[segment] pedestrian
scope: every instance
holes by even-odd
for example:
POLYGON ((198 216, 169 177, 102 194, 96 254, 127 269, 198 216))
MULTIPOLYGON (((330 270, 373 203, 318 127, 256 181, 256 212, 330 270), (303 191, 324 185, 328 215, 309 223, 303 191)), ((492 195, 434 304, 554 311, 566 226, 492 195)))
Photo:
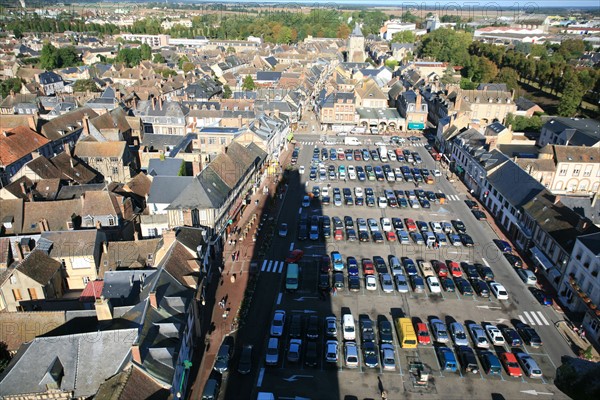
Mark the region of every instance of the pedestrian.
POLYGON ((585 330, 581 330, 580 337, 581 339, 585 339, 586 333, 586 331, 585 330))
POLYGON ((235 253, 232 253, 232 261, 235 261, 235 253))
POLYGON ((337 293, 337 289, 334 285, 332 292, 333 292, 333 296, 335 297, 337 293))

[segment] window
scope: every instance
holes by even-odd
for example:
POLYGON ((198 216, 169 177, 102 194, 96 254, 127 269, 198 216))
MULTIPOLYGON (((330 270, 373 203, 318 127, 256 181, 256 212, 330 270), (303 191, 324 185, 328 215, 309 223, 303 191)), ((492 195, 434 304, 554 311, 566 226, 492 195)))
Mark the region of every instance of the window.
POLYGON ((116 157, 110 157, 110 161, 113 162, 118 162, 118 158, 116 157))
POLYGON ((205 144, 206 142, 205 138, 200 138, 200 142, 201 144, 205 144))
POLYGON ((115 219, 113 217, 109 217, 108 220, 108 225, 110 226, 114 226, 115 224, 115 219))
POLYGON ((104 160, 102 158, 98 157, 96 157, 95 161, 98 163, 100 163, 104 160))
POLYGON ((29 296, 31 300, 36 300, 38 299, 37 294, 35 288, 28 288, 28 290, 29 296))
POLYGON ((216 138, 214 137, 209 137, 209 144, 212 145, 216 144, 216 138))
POLYGON ((90 280, 90 278, 88 277, 83 277, 83 281, 84 285, 88 285, 87 284, 90 280))
POLYGON ((567 170, 569 169, 562 167, 561 168, 559 172, 559 175, 564 176, 567 174, 567 170))
POLYGON ((10 283, 13 284, 17 284, 17 280, 16 276, 12 275, 11 275, 10 279, 10 283))
POLYGON ((583 176, 588 177, 591 175, 593 167, 593 165, 587 165, 585 168, 583 176))
POLYGON ((113 167, 112 169, 112 173, 113 175, 117 175, 119 173, 119 169, 117 167, 113 167))
POLYGON ((580 164, 576 164, 574 168, 573 173, 572 175, 574 176, 578 176, 580 172, 581 166, 580 164))
POLYGON ((226 139, 225 137, 221 137, 220 139, 220 143, 221 145, 225 145, 226 143, 226 139))
POLYGON ((15 301, 21 301, 22 299, 22 297, 19 289, 14 289, 12 290, 15 301))

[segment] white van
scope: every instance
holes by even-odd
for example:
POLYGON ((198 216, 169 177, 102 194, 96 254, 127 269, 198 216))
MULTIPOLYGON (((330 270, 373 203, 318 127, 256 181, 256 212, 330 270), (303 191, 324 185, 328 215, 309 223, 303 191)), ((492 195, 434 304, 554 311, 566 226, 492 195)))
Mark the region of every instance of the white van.
POLYGON ((345 137, 344 140, 344 144, 347 145, 354 146, 358 146, 362 144, 362 142, 357 139, 359 138, 353 137, 345 137))
POLYGON ((342 319, 343 335, 343 339, 352 341, 355 340, 356 336, 355 327, 355 323, 352 315, 350 314, 345 314, 342 319))

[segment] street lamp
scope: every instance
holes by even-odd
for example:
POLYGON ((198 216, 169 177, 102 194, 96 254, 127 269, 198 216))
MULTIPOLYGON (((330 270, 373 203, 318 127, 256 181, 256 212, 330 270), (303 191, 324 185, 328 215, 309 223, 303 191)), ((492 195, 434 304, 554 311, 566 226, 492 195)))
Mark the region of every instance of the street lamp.
POLYGON ((178 398, 182 398, 182 393, 183 383, 185 380, 185 375, 186 371, 190 369, 192 366, 192 362, 188 360, 184 360, 181 365, 184 367, 184 370, 181 378, 179 390, 176 394, 177 399, 178 398))

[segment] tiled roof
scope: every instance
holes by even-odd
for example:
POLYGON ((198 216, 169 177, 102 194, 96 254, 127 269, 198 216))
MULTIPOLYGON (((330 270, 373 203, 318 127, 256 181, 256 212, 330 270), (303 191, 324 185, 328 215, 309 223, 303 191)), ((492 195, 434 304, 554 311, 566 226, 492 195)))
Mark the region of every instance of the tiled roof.
POLYGON ((101 297, 102 293, 104 282, 103 280, 96 280, 94 281, 89 281, 85 288, 82 292, 79 298, 79 302, 93 302, 101 297))
POLYGON ((81 213, 82 216, 101 216, 106 215, 119 216, 121 215, 121 211, 119 207, 117 196, 113 193, 108 191, 87 191, 83 197, 83 205, 81 213))
POLYGON ((81 201, 78 199, 70 200, 47 202, 28 202, 24 203, 23 220, 22 230, 20 233, 26 234, 35 233, 40 233, 42 230, 39 222, 45 219, 48 223, 49 230, 68 230, 67 222, 71 222, 74 218, 81 215, 81 201))
POLYGON ((79 141, 75 148, 74 154, 78 157, 87 157, 91 158, 98 157, 108 158, 111 157, 122 158, 127 148, 127 142, 123 141, 115 142, 101 142, 83 141, 79 141))
POLYGON ((67 231, 61 231, 57 230, 48 232, 43 232, 40 239, 44 239, 52 243, 48 254, 53 258, 57 259, 77 256, 82 257, 86 256, 93 257, 96 250, 96 243, 99 237, 103 239, 104 235, 95 229, 85 229, 87 230, 67 231))
POLYGON ((141 399, 162 400, 166 400, 170 398, 171 394, 169 390, 164 388, 136 365, 132 366, 108 379, 100 386, 94 397, 95 400, 136 400, 141 399))
POLYGON ((6 167, 35 151, 49 142, 48 140, 28 127, 24 126, 20 126, 11 130, 3 132, 0 136, 0 165, 6 167))
POLYGON ((65 135, 83 127, 83 123, 84 115, 87 114, 90 119, 97 117, 99 115, 89 107, 81 107, 67 113, 54 118, 43 125, 41 129, 41 133, 50 140, 61 140, 65 135))
POLYGON ((554 151, 554 158, 556 163, 563 162, 569 163, 572 162, 593 163, 597 164, 600 163, 600 149, 582 146, 551 145, 554 151))
POLYGON ((56 273, 60 273, 62 268, 62 264, 51 257, 43 251, 34 249, 15 269, 24 274, 43 286, 47 284, 56 273))
POLYGON ((17 351, 22 344, 32 341, 37 337, 45 334, 53 330, 65 322, 65 311, 56 311, 54 312, 2 312, 2 321, 5 326, 11 326, 18 327, 18 329, 0 329, 0 342, 6 343, 8 351, 17 351))

